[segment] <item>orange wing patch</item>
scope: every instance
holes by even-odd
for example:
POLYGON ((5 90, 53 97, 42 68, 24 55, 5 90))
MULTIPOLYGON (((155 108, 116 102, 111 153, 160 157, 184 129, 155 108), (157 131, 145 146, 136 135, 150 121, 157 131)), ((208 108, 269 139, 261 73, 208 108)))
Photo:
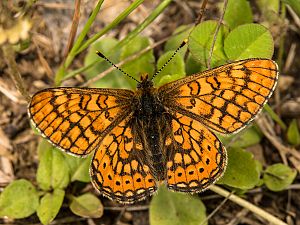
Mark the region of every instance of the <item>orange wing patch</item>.
POLYGON ((167 168, 167 182, 168 188, 176 191, 187 192, 200 192, 206 189, 210 185, 217 181, 222 175, 225 170, 227 159, 226 151, 217 137, 199 122, 181 114, 176 113, 172 121, 172 126, 173 134, 166 141, 168 155, 167 168))
POLYGON ((177 111, 200 121, 209 128, 221 133, 231 133, 236 132, 243 128, 255 117, 272 94, 278 79, 278 68, 274 61, 266 59, 247 59, 225 65, 220 67, 187 77, 182 79, 165 85, 160 88, 161 93, 165 93, 162 97, 164 104, 173 111, 177 111))
POLYGON ((113 200, 116 200, 121 203, 132 203, 143 199, 153 194, 157 189, 156 182, 153 176, 151 175, 149 166, 144 160, 146 157, 142 142, 139 140, 138 135, 133 135, 132 130, 129 125, 128 117, 122 121, 114 128, 111 131, 103 140, 97 149, 93 158, 90 172, 94 186, 105 196, 113 200))
POLYGON ((39 92, 33 96, 28 110, 32 121, 38 130, 53 144, 60 149, 79 156, 89 154, 98 145, 100 141, 105 135, 107 130, 111 129, 112 124, 121 119, 125 115, 129 113, 130 106, 128 100, 133 92, 124 90, 120 90, 118 96, 115 90, 101 89, 67 88, 58 88, 56 89, 47 89, 39 92))

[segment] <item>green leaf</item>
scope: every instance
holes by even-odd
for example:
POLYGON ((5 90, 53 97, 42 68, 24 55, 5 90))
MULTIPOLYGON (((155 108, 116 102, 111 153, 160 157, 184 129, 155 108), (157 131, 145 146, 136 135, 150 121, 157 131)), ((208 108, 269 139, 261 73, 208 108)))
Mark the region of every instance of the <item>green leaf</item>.
MULTIPOLYGON (((108 37, 100 40, 100 41, 93 43, 90 47, 88 52, 85 57, 84 62, 84 66, 87 66, 96 62, 97 62, 93 67, 85 71, 84 72, 85 76, 90 79, 113 66, 108 63, 103 59, 99 57, 96 53, 96 51, 99 51, 105 55, 109 55, 112 57, 108 58, 113 62, 117 63, 119 59, 120 51, 115 51, 114 54, 111 54, 111 51, 118 42, 117 40, 113 38, 108 37)), ((93 87, 104 88, 130 88, 129 83, 125 75, 123 75, 119 70, 114 70, 102 78, 96 81, 92 85, 93 87)))
MULTIPOLYGON (((206 65, 209 55, 217 25, 218 25, 217 21, 206 21, 201 23, 194 28, 191 33, 189 37, 188 46, 189 50, 196 60, 198 60, 201 64, 206 65)), ((229 31, 227 27, 223 25, 221 25, 218 33, 216 41, 214 46, 213 53, 211 61, 212 67, 225 63, 227 59, 223 48, 225 36, 227 35, 229 31)))
POLYGON ((228 58, 232 60, 236 60, 261 57, 262 58, 271 58, 273 54, 274 48, 274 44, 271 33, 264 26, 257 24, 247 24, 236 27, 232 32, 228 33, 230 34, 226 37, 224 44, 224 49, 228 58))
MULTIPOLYGON (((173 59, 169 62, 167 66, 165 66, 163 70, 154 78, 154 82, 159 84, 157 85, 162 85, 169 82, 185 77, 185 66, 183 58, 180 54, 176 54, 173 59)), ((165 53, 158 59, 157 66, 158 70, 169 60, 174 52, 175 51, 170 51, 165 53)))
MULTIPOLYGON (((206 210, 204 205, 198 197, 187 194, 171 192, 167 190, 166 186, 161 186, 157 195, 154 195, 150 204, 150 224, 153 225, 198 225, 203 223, 202 221, 206 220, 206 210)), ((206 222, 202 224, 207 224, 206 222)))
POLYGON ((86 158, 77 158, 73 156, 69 155, 65 155, 65 158, 68 164, 70 171, 70 175, 72 183, 73 181, 90 182, 89 168, 90 168, 91 161, 92 155, 90 155, 86 158))
MULTIPOLYGON (((266 11, 273 11, 275 13, 279 13, 280 3, 280 1, 278 0, 256 0, 256 3, 260 10, 264 13, 266 11)), ((286 0, 282 0, 284 1, 286 0)))
POLYGON ((219 181, 218 183, 225 184, 232 187, 247 190, 245 189, 250 189, 254 187, 259 182, 260 172, 255 159, 254 159, 252 154, 240 148, 229 148, 228 151, 228 163, 226 171, 223 177, 219 181))
POLYGON ((266 103, 263 109, 266 113, 267 112, 270 117, 276 122, 277 122, 280 127, 284 130, 288 129, 287 128, 285 124, 281 119, 271 107, 267 104, 266 103))
POLYGON ((193 74, 203 71, 207 68, 201 64, 196 60, 191 56, 193 55, 189 55, 186 62, 186 74, 190 75, 193 74))
POLYGON ((268 188, 269 189, 273 191, 281 191, 287 188, 294 180, 297 174, 296 170, 294 170, 283 164, 279 163, 270 166, 266 169, 263 177, 265 183, 268 188))
POLYGON ((93 218, 98 218, 102 217, 103 213, 103 206, 100 200, 95 196, 89 193, 87 193, 77 197, 73 197, 70 206, 71 211, 75 214, 82 217, 93 218))
POLYGON ((226 12, 225 11, 224 19, 226 23, 230 28, 231 29, 233 29, 238 26, 244 24, 253 22, 253 19, 251 7, 249 2, 245 0, 229 0, 227 5, 226 12))
POLYGON ((10 218, 16 218, 14 219, 24 218, 29 216, 33 214, 36 210, 39 204, 39 199, 38 194, 34 186, 28 181, 24 179, 20 179, 12 182, 5 188, 0 196, 0 217, 6 216, 10 218))
POLYGON ((62 205, 65 194, 65 193, 63 190, 59 189, 53 189, 55 190, 51 193, 46 193, 41 199, 39 207, 37 209, 37 214, 42 224, 49 224, 55 218, 59 211, 62 205))
POLYGON ((283 21, 280 22, 279 19, 280 19, 279 14, 280 4, 280 0, 256 0, 256 3, 258 7, 261 12, 262 16, 262 17, 267 21, 263 23, 266 24, 269 28, 270 24, 268 23, 272 23, 271 24, 277 21, 279 22, 282 23, 283 21))
POLYGON ((69 168, 67 163, 62 152, 51 145, 44 140, 41 141, 45 143, 39 144, 39 157, 40 161, 37 172, 37 181, 41 189, 48 190, 60 188, 62 189, 66 187, 69 183, 69 168))
POLYGON ((260 143, 261 139, 262 139, 263 135, 258 128, 254 126, 251 126, 246 129, 245 129, 239 133, 232 135, 228 137, 220 136, 220 138, 222 142, 225 146, 229 143, 229 147, 236 148, 246 148, 254 145, 260 143))
POLYGON ((296 146, 300 144, 300 135, 297 123, 297 120, 295 119, 293 119, 288 128, 287 132, 287 136, 288 142, 292 145, 296 146))
POLYGON ((300 16, 300 1, 298 0, 283 0, 283 2, 291 6, 291 7, 297 14, 299 18, 300 16))
MULTIPOLYGON (((149 50, 149 51, 138 57, 138 58, 127 63, 122 66, 122 69, 129 74, 134 77, 138 80, 140 80, 140 75, 146 73, 150 75, 152 75, 154 71, 154 65, 155 59, 153 54, 153 50, 149 50)), ((123 60, 132 55, 144 49, 149 46, 150 42, 148 38, 139 36, 137 36, 125 46, 122 49, 120 59, 123 60)), ((132 80, 131 81, 131 86, 135 88, 136 86, 136 81, 132 80)))
MULTIPOLYGON (((192 28, 190 25, 182 25, 175 29, 175 30, 170 38, 169 38, 164 47, 164 52, 170 51, 174 51, 175 50, 180 46, 184 39, 188 38, 188 36, 192 28)), ((182 51, 179 52, 182 54, 182 57, 186 51, 186 47, 184 47, 182 51)))

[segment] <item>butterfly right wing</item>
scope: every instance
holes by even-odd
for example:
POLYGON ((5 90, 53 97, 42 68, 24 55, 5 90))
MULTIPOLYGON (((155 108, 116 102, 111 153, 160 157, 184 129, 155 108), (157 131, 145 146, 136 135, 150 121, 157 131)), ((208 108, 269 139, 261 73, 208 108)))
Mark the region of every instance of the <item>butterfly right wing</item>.
POLYGON ((133 92, 129 90, 117 89, 68 88, 61 87, 42 90, 34 95, 29 105, 28 112, 32 121, 35 126, 42 134, 46 138, 54 145, 62 150, 77 156, 83 156, 89 154, 99 143, 103 137, 127 115, 130 113, 130 106, 133 92))
POLYGON ((224 173, 227 163, 227 155, 226 150, 216 135, 214 134, 200 122, 185 115, 184 115, 177 112, 172 114, 171 118, 169 120, 170 125, 166 132, 167 132, 167 137, 165 142, 167 158, 167 169, 166 167, 167 174, 166 181, 169 189, 176 191, 195 193, 203 191, 218 180, 224 173))
POLYGON ((275 87, 278 79, 278 68, 276 63, 269 59, 253 58, 234 62, 209 70, 186 77, 164 85, 159 88, 160 97, 162 104, 172 112, 179 112, 199 121, 211 129, 220 133, 227 134, 235 133, 242 129, 253 120, 273 93, 275 87))

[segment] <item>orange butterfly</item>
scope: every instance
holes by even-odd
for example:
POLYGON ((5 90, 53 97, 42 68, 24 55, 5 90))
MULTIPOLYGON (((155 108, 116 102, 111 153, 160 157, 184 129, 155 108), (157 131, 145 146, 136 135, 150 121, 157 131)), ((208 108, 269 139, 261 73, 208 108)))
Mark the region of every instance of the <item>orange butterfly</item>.
POLYGON ((164 181, 170 190, 193 193, 203 191, 220 178, 224 172, 227 162, 226 150, 212 130, 222 134, 231 134, 243 129, 260 111, 273 92, 278 78, 278 68, 274 61, 267 59, 247 59, 228 64, 183 78, 156 88, 146 74, 142 76, 136 91, 119 89, 69 88, 65 87, 42 90, 33 96, 29 106, 29 114, 37 129, 53 144, 64 151, 80 157, 88 155, 91 151, 96 150, 91 164, 90 173, 94 185, 104 196, 122 203, 131 203, 143 199, 157 191, 158 182, 164 181))

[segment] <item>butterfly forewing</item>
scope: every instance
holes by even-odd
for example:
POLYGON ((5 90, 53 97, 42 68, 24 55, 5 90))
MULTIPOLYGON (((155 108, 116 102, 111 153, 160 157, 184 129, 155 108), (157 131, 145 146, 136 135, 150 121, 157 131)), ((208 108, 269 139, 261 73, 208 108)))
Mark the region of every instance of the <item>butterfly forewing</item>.
POLYGON ((277 82, 278 70, 275 62, 268 59, 247 59, 228 64, 223 66, 184 78, 165 85, 159 88, 163 104, 172 111, 181 113, 202 122, 206 126, 220 133, 231 133, 236 132, 244 127, 250 122, 261 109, 272 93, 277 82))
POLYGON ((36 127, 50 142, 59 148, 67 152, 80 156, 88 154, 98 145, 100 141, 106 134, 110 130, 120 122, 124 116, 129 113, 130 107, 130 97, 134 92, 127 90, 99 89, 71 88, 54 88, 40 91, 33 96, 29 108, 29 116, 36 127))

